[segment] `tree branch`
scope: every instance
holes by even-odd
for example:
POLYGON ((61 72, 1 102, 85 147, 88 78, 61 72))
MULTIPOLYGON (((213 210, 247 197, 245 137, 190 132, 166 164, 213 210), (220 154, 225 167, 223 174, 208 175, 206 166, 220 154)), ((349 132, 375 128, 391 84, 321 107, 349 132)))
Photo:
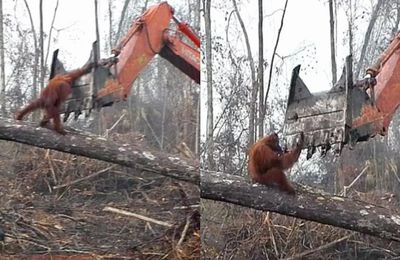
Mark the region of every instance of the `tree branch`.
POLYGON ((280 36, 283 28, 285 15, 286 13, 287 8, 288 0, 286 0, 283 11, 280 23, 280 28, 279 26, 277 37, 273 51, 271 59, 269 74, 268 82, 264 100, 264 108, 262 116, 265 117, 266 113, 267 105, 267 101, 271 84, 272 80, 272 76, 274 61, 277 50, 277 48, 279 44, 280 36))
POLYGON ((348 198, 324 194, 314 191, 309 187, 306 188, 296 185, 297 194, 293 196, 287 194, 279 191, 275 188, 266 187, 262 185, 252 184, 243 177, 226 174, 218 172, 209 172, 201 171, 201 197, 207 199, 226 202, 265 211, 276 212, 285 215, 330 225, 355 231, 395 241, 400 241, 400 214, 393 209, 385 208, 377 205, 373 205, 365 202, 352 200, 348 198))
POLYGON ((185 160, 175 155, 170 155, 163 152, 153 151, 146 147, 142 147, 135 144, 122 143, 118 143, 93 135, 82 134, 78 132, 70 133, 64 136, 60 135, 53 131, 48 129, 35 126, 35 123, 21 122, 10 119, 0 118, 0 139, 22 143, 44 148, 51 149, 96 159, 105 161, 133 168, 147 172, 155 173, 195 184, 199 184, 199 179, 200 181, 198 162, 185 160))

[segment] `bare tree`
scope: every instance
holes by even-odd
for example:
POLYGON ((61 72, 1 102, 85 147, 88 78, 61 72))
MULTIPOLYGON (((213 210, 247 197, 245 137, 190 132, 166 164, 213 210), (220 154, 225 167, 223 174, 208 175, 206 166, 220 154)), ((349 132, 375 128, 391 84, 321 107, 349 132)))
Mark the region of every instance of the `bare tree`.
POLYGON ((336 61, 335 42, 335 20, 333 6, 333 0, 329 0, 329 4, 330 24, 330 38, 331 56, 331 60, 332 80, 332 87, 337 81, 337 68, 336 61))
MULTIPOLYGON (((97 45, 96 43, 96 48, 95 52, 98 53, 100 53, 100 36, 99 32, 98 15, 98 1, 96 0, 94 0, 95 18, 95 25, 96 39, 97 45)), ((99 113, 100 115, 98 119, 99 125, 99 133, 102 134, 103 134, 107 126, 103 121, 104 115, 104 110, 100 110, 99 113)), ((97 58, 100 58, 98 57, 94 56, 97 58)))
MULTIPOLYGON (((200 120, 201 116, 200 107, 200 95, 198 94, 194 96, 194 100, 193 104, 196 108, 196 119, 195 132, 195 136, 194 151, 196 155, 199 155, 200 140, 201 130, 200 120)), ((201 28, 200 21, 200 0, 195 0, 195 6, 193 11, 194 15, 193 16, 194 20, 193 24, 196 31, 200 31, 200 26, 201 28)), ((189 2, 189 6, 191 6, 190 4, 189 2)))
POLYGON ((4 53, 4 40, 3 19, 3 2, 4 1, 0 0, 0 85, 0 101, 1 113, 4 117, 6 113, 5 94, 5 89, 6 85, 5 84, 5 74, 4 53))
POLYGON ((125 18, 125 16, 129 2, 131 1, 129 0, 125 0, 121 13, 121 15, 118 26, 116 35, 115 36, 115 40, 114 45, 116 45, 116 44, 119 40, 122 28, 122 25, 125 18))
POLYGON ((113 47, 113 24, 112 7, 112 0, 109 0, 108 2, 108 6, 109 22, 109 50, 111 51, 113 47))
POLYGON ((396 34, 397 33, 400 21, 400 5, 399 1, 397 1, 395 2, 396 6, 396 19, 394 25, 392 29, 391 37, 393 38, 396 34))
POLYGON ((266 113, 267 101, 268 96, 272 80, 272 74, 273 70, 274 62, 275 57, 277 48, 279 43, 281 33, 283 28, 285 15, 286 13, 287 8, 288 0, 286 0, 283 10, 282 17, 281 16, 280 26, 278 30, 278 33, 274 48, 271 59, 270 66, 269 75, 266 93, 265 95, 264 106, 263 117, 264 117, 266 113))
POLYGON ((32 34, 33 36, 35 59, 33 69, 33 79, 32 94, 32 98, 36 98, 37 92, 37 78, 38 70, 37 72, 38 62, 39 64, 38 59, 39 59, 38 54, 37 37, 33 20, 32 16, 27 0, 24 0, 25 5, 28 13, 31 25, 32 34))
POLYGON ((59 4, 59 0, 57 0, 53 15, 52 20, 49 31, 48 39, 47 44, 47 48, 44 63, 45 67, 47 64, 48 58, 50 51, 51 42, 53 29, 56 16, 59 4))
POLYGON ((205 43, 206 61, 207 85, 207 118, 206 135, 207 157, 207 164, 209 169, 214 169, 215 163, 213 157, 214 148, 213 135, 213 125, 214 127, 213 118, 213 101, 212 68, 212 53, 211 30, 211 0, 203 0, 203 6, 205 10, 204 14, 205 24, 205 33, 206 39, 205 43))
POLYGON ((239 12, 238 9, 237 5, 236 0, 232 0, 233 6, 241 28, 242 29, 245 40, 247 52, 248 59, 249 59, 251 74, 251 82, 252 80, 251 89, 251 98, 250 102, 249 129, 249 138, 248 145, 250 146, 254 143, 256 134, 255 133, 256 106, 257 96, 257 89, 256 72, 253 58, 248 35, 246 28, 239 12))
POLYGON ((98 52, 96 53, 99 53, 100 47, 100 39, 99 32, 98 15, 98 1, 96 0, 94 0, 95 14, 95 26, 96 33, 97 49, 98 52))
POLYGON ((263 113, 264 109, 264 70, 263 49, 263 2, 264 1, 260 0, 258 1, 259 15, 258 27, 259 45, 259 59, 258 72, 259 104, 259 111, 258 126, 259 128, 258 133, 258 137, 261 138, 264 134, 264 117, 263 113))
POLYGON ((43 0, 40 0, 39 5, 39 18, 40 22, 39 37, 40 59, 40 88, 43 89, 44 87, 44 77, 45 73, 44 54, 44 45, 43 18, 43 0))
POLYGON ((364 61, 366 52, 368 47, 372 31, 377 19, 379 11, 381 7, 384 2, 383 0, 378 0, 378 1, 371 15, 371 18, 368 25, 367 31, 366 31, 361 51, 355 75, 357 79, 359 76, 360 71, 363 66, 364 61))

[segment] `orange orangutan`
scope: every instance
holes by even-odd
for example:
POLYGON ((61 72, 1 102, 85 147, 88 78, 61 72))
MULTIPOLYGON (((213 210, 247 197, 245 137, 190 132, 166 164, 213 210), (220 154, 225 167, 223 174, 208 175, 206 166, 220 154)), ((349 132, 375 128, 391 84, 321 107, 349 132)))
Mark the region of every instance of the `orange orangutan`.
POLYGON ((61 75, 57 75, 49 81, 48 85, 41 91, 39 98, 32 101, 25 107, 17 112, 15 116, 17 120, 22 120, 24 116, 33 111, 39 109, 43 109, 44 113, 43 117, 40 123, 40 126, 45 127, 49 122, 51 118, 53 120, 54 130, 61 134, 65 135, 66 133, 62 125, 59 112, 62 105, 68 97, 72 92, 72 84, 76 79, 89 72, 94 65, 90 63, 79 69, 74 70, 61 75))
POLYGON ((293 150, 283 153, 283 152, 279 144, 279 139, 277 134, 273 133, 257 141, 250 149, 248 167, 248 172, 252 180, 255 182, 267 185, 275 185, 282 190, 287 192, 290 194, 295 194, 295 190, 288 180, 284 172, 284 170, 291 168, 298 159, 299 157, 304 140, 303 132, 299 142, 293 150))

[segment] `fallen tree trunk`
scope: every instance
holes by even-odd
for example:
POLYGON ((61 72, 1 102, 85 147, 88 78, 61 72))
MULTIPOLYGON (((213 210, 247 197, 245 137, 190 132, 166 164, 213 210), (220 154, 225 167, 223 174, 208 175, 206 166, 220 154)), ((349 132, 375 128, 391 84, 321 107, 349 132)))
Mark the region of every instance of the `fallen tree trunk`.
POLYGON ((207 199, 231 203, 260 210, 275 212, 285 215, 330 225, 355 231, 395 241, 400 241, 400 214, 393 209, 390 209, 360 201, 353 200, 348 198, 319 193, 311 190, 311 188, 306 188, 296 185, 297 194, 292 196, 273 188, 251 183, 245 178, 218 172, 209 172, 201 171, 201 197, 207 199))
POLYGON ((133 144, 123 143, 125 144, 118 143, 93 135, 82 134, 74 132, 73 134, 69 133, 64 136, 48 129, 39 127, 32 123, 17 121, 10 119, 0 118, 0 139, 22 143, 44 148, 51 149, 96 159, 105 161, 145 171, 159 174, 198 185, 200 178, 198 162, 190 161, 185 160, 175 155, 170 155, 164 152, 155 151, 133 144))

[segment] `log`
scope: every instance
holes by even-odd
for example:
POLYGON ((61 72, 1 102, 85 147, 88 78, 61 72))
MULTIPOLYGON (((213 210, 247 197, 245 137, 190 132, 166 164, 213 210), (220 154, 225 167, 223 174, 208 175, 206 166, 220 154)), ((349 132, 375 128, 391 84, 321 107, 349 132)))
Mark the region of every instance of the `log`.
POLYGON ((400 216, 399 211, 392 209, 344 197, 336 196, 314 190, 309 187, 295 185, 297 194, 293 196, 280 191, 276 188, 257 184, 253 184, 246 178, 219 172, 211 172, 201 171, 201 198, 213 200, 235 204, 254 209, 273 212, 306 220, 313 221, 359 232, 386 239, 396 241, 400 241, 400 216))
POLYGON ((87 157, 92 158, 133 168, 146 172, 152 172, 179 180, 189 182, 198 185, 200 180, 199 167, 199 163, 195 161, 191 161, 183 159, 176 155, 170 155, 164 152, 156 151, 152 150, 147 147, 139 146, 135 144, 123 143, 117 143, 95 135, 85 134, 75 131, 72 133, 67 131, 67 135, 63 136, 51 130, 37 126, 37 123, 33 123, 18 121, 11 119, 0 118, 0 139, 10 141, 21 143, 87 157))

